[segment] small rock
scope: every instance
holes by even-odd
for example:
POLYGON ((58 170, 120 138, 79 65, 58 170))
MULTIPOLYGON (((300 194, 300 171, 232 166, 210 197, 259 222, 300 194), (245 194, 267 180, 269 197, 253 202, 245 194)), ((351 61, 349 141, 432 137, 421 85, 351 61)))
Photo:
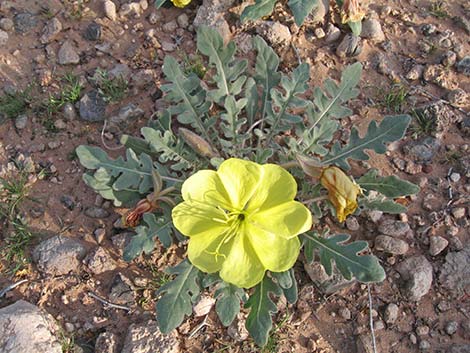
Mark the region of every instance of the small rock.
POLYGON ((394 324, 398 318, 399 310, 398 306, 394 303, 389 303, 391 304, 388 304, 384 312, 384 319, 387 324, 394 324))
POLYGON ((455 252, 450 252, 446 255, 445 262, 441 269, 439 276, 439 280, 442 286, 450 292, 455 297, 459 297, 470 290, 470 246, 467 245, 463 250, 455 252))
POLYGON ((368 19, 363 21, 362 26, 361 37, 368 39, 375 43, 380 43, 384 41, 385 40, 385 36, 382 30, 381 24, 380 24, 379 20, 375 19, 368 19))
POLYGON ((109 254, 108 252, 101 247, 98 247, 85 258, 84 262, 88 267, 91 272, 95 274, 100 274, 105 272, 114 270, 117 266, 115 261, 109 254))
POLYGON ((327 26, 327 28, 325 40, 326 43, 332 43, 336 41, 340 38, 341 34, 341 31, 337 27, 330 23, 327 26))
POLYGON ((416 343, 417 345, 417 339, 416 334, 415 336, 412 332, 409 336, 411 343, 415 345, 416 343))
POLYGON ((375 249, 379 251, 383 251, 395 255, 403 255, 407 253, 409 249, 409 245, 404 240, 398 239, 385 235, 378 235, 375 240, 375 249))
POLYGON ((404 281, 404 285, 402 287, 402 294, 408 299, 414 301, 419 301, 422 297, 428 293, 431 287, 433 276, 433 270, 431 265, 425 257, 421 255, 422 256, 415 256, 408 258, 400 263, 396 268, 404 281))
POLYGON ((60 330, 53 317, 36 306, 29 303, 23 300, 19 300, 13 304, 0 309, 0 345, 2 353, 61 353, 62 349, 61 344, 56 336, 60 330))
POLYGON ((7 18, 3 18, 1 19, 0 20, 0 29, 6 31, 6 32, 10 32, 13 29, 14 25, 13 21, 11 19, 7 18))
POLYGON ((193 27, 197 28, 204 25, 217 29, 219 33, 222 37, 225 44, 230 40, 231 36, 230 27, 224 17, 225 15, 235 2, 235 0, 203 0, 202 5, 198 7, 197 11, 196 16, 193 22, 193 27))
POLYGON ((445 326, 445 331, 448 335, 452 336, 453 335, 457 332, 458 328, 458 323, 455 321, 449 321, 445 326))
POLYGON ((437 27, 433 24, 425 24, 421 26, 421 31, 425 36, 429 36, 435 33, 437 29, 437 27))
POLYGON ((470 344, 453 344, 447 351, 446 349, 446 353, 470 353, 470 344))
POLYGON ((348 308, 344 307, 340 309, 339 309, 338 313, 340 317, 341 317, 345 320, 350 320, 352 316, 350 310, 348 308))
POLYGON ((100 39, 101 37, 101 25, 100 25, 95 22, 91 22, 87 27, 83 35, 85 39, 89 40, 90 41, 96 41, 100 39))
POLYGON ((128 65, 119 63, 121 64, 116 64, 108 73, 108 77, 111 79, 121 78, 127 81, 131 78, 132 74, 131 70, 128 65))
POLYGON ((136 18, 139 18, 142 11, 141 5, 137 2, 134 2, 130 3, 125 3, 121 6, 119 11, 119 15, 123 17, 132 16, 136 18))
POLYGON ((431 256, 436 256, 442 252, 448 245, 449 242, 444 238, 440 236, 433 236, 431 237, 430 238, 430 245, 429 252, 431 256))
POLYGON ((338 46, 336 50, 336 55, 340 57, 341 58, 349 57, 353 57, 359 55, 362 50, 362 48, 360 44, 360 39, 359 37, 354 35, 355 34, 348 33, 343 39, 338 46))
POLYGON ((454 65, 455 64, 457 60, 457 56, 455 52, 451 51, 447 51, 442 57, 441 59, 441 63, 445 66, 449 67, 454 65))
POLYGON ((249 335, 249 333, 246 328, 245 321, 245 320, 242 315, 243 314, 239 314, 235 320, 231 323, 227 330, 227 334, 233 339, 237 342, 241 342, 247 339, 249 335))
POLYGON ((167 52, 171 52, 175 51, 177 47, 176 44, 169 41, 164 40, 162 41, 161 42, 161 47, 163 51, 167 52))
POLYGON ((113 333, 109 332, 103 332, 97 337, 95 345, 95 353, 118 353, 119 340, 117 335, 113 333))
POLYGON ((16 32, 17 32, 21 34, 25 34, 37 26, 38 21, 36 17, 30 13, 28 12, 22 12, 24 13, 19 13, 15 15, 13 19, 14 25, 16 32))
POLYGON ((387 219, 383 221, 382 221, 378 228, 379 232, 383 234, 391 236, 396 237, 404 236, 410 229, 410 227, 408 223, 400 221, 396 221, 391 219, 387 219))
POLYGON ((206 296, 202 296, 198 303, 197 304, 193 306, 193 312, 195 317, 200 317, 208 314, 214 305, 216 300, 212 297, 206 296))
POLYGON ((422 340, 419 344, 419 349, 422 350, 428 350, 431 346, 431 344, 426 340, 422 340))
POLYGON ((374 210, 368 210, 370 211, 366 211, 366 213, 370 220, 375 223, 378 223, 381 219, 383 215, 383 213, 382 211, 374 210))
POLYGON ((65 330, 67 333, 71 333, 75 330, 75 326, 71 323, 67 322, 64 325, 65 330))
POLYGON ((2 30, 0 30, 0 47, 2 46, 6 46, 7 42, 8 42, 9 36, 7 32, 2 30))
POLYGON ((470 76, 470 55, 468 55, 466 56, 456 64, 456 68, 459 73, 462 73, 466 75, 466 76, 470 76))
POLYGON ((468 101, 468 95, 465 90, 464 90, 460 88, 456 88, 458 89, 451 90, 447 93, 447 97, 446 97, 449 102, 459 107, 467 105, 468 101))
POLYGON ((257 32, 262 36, 273 46, 282 46, 289 45, 291 41, 292 36, 288 27, 278 22, 268 21, 264 21, 261 25, 257 26, 257 32))
POLYGON ((424 66, 422 65, 413 65, 409 71, 407 73, 405 77, 409 80, 417 80, 421 78, 423 74, 424 68, 424 66))
POLYGON ((407 143, 403 148, 404 153, 410 158, 417 162, 431 162, 439 149, 440 143, 438 139, 431 137, 426 137, 426 138, 413 142, 407 143))
POLYGON ((105 228, 97 228, 93 233, 94 236, 97 243, 100 244, 103 242, 106 236, 106 232, 105 228))
POLYGON ((325 22, 326 15, 329 11, 329 9, 330 5, 328 0, 322 0, 317 2, 317 4, 310 13, 307 17, 306 21, 307 21, 312 24, 323 23, 325 22))
POLYGON ((63 115, 66 120, 70 121, 75 119, 76 117, 76 113, 75 108, 73 104, 69 102, 68 102, 64 104, 63 109, 63 115))
POLYGON ((335 293, 351 286, 355 283, 355 280, 346 280, 334 266, 332 276, 328 276, 325 271, 323 266, 317 262, 313 262, 311 265, 304 261, 304 268, 307 273, 314 284, 325 294, 330 294, 335 293))
POLYGON ((18 130, 22 130, 25 128, 26 128, 28 121, 28 117, 26 114, 22 114, 15 118, 15 126, 18 130))
POLYGON ((54 18, 47 22, 43 30, 42 34, 40 38, 40 42, 43 44, 47 44, 53 41, 61 31, 62 29, 62 24, 58 19, 54 17, 54 18))
POLYGON ((99 219, 103 219, 109 217, 109 212, 102 208, 93 206, 88 208, 85 211, 85 215, 91 218, 99 219))
POLYGON ((92 122, 96 122, 103 121, 105 117, 106 102, 104 100, 97 90, 94 90, 84 95, 81 99, 79 106, 80 118, 86 121, 92 122))
POLYGON ((455 207, 457 208, 453 208, 451 212, 452 212, 453 217, 456 219, 460 219, 465 217, 466 209, 463 207, 455 207))
POLYGON ((103 4, 103 7, 106 18, 107 16, 111 21, 115 21, 117 17, 116 8, 116 6, 113 1, 109 0, 105 0, 103 4))
POLYGON ((161 17, 161 16, 159 12, 153 12, 149 15, 148 20, 150 24, 156 24, 160 21, 161 17))
POLYGON ((61 203, 71 211, 75 208, 75 203, 72 197, 67 195, 62 195, 60 199, 61 203))
POLYGON ((35 247, 32 254, 33 261, 36 263, 38 268, 41 272, 55 276, 67 274, 71 272, 77 272, 81 260, 85 255, 86 251, 82 244, 70 238, 69 238, 58 235, 48 239, 44 240, 35 247))
POLYGON ((59 130, 65 130, 67 128, 67 124, 61 119, 58 119, 54 121, 54 127, 59 130))
MULTIPOLYGON (((49 141, 47 145, 50 150, 53 150, 58 148, 63 144, 59 141, 49 141)), ((56 169, 55 166, 54 169, 56 169)), ((54 166, 50 166, 52 167, 54 166)), ((54 168, 50 168, 52 169, 54 168)))
POLYGON ((180 28, 186 29, 189 25, 189 19, 187 14, 183 13, 177 17, 177 22, 180 28))
POLYGON ((58 62, 62 65, 77 64, 80 62, 80 58, 75 48, 69 40, 66 40, 61 47, 58 52, 58 62))
POLYGON ((172 21, 166 23, 162 26, 162 30, 167 33, 171 33, 174 34, 178 27, 178 24, 176 20, 172 20, 172 21))
POLYGON ((142 109, 131 103, 121 108, 118 113, 117 116, 114 116, 109 119, 110 123, 120 126, 126 126, 134 121, 144 116, 145 112, 142 109))
POLYGON ((461 177, 459 173, 455 172, 452 172, 450 176, 450 180, 455 183, 459 181, 461 177))
POLYGON ((145 353, 149 352, 156 353, 180 353, 180 346, 175 329, 170 333, 163 335, 160 331, 156 322, 154 321, 149 321, 142 324, 133 324, 129 327, 127 335, 125 339, 124 346, 121 353, 145 353))
POLYGON ((356 231, 360 229, 360 226, 358 221, 356 217, 352 216, 351 216, 346 219, 346 225, 347 229, 348 229, 352 231, 356 231))
POLYGON ((430 330, 428 325, 421 325, 416 328, 416 334, 419 336, 426 336, 428 335, 430 330))
POLYGON ((319 27, 315 29, 314 32, 316 38, 321 39, 325 37, 326 35, 324 31, 321 27, 319 27))
POLYGON ((117 304, 131 306, 135 304, 135 300, 136 298, 133 286, 130 280, 119 272, 114 278, 111 287, 109 297, 110 301, 117 304))

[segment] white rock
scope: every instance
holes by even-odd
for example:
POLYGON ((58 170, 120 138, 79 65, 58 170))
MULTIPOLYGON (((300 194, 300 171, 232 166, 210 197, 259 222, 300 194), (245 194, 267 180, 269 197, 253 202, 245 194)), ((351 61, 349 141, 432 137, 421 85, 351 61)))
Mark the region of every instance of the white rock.
POLYGON ((117 17, 116 5, 115 5, 113 1, 109 0, 107 0, 103 3, 103 7, 104 11, 106 17, 113 21, 115 21, 117 17))
POLYGON ((200 317, 208 314, 215 303, 215 299, 211 297, 206 296, 202 296, 200 300, 193 308, 194 316, 196 317, 200 317))
POLYGON ((446 239, 440 236, 432 236, 430 239, 430 245, 429 252, 431 256, 435 256, 442 252, 448 245, 449 243, 446 239))

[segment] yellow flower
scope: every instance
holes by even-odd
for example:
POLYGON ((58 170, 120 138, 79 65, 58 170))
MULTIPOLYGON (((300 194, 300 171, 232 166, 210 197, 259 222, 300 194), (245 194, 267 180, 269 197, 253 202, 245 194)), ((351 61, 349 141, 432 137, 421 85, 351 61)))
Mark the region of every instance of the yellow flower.
POLYGON ((175 6, 181 8, 182 8, 188 5, 191 1, 192 0, 171 0, 174 5, 175 6))
POLYGON ((342 222, 346 219, 346 217, 354 212, 358 206, 356 197, 362 193, 360 187, 352 180, 339 168, 332 166, 324 169, 321 175, 320 180, 321 184, 328 190, 328 197, 336 209, 336 214, 339 221, 342 222))
POLYGON ((312 223, 311 214, 303 204, 294 200, 297 190, 297 185, 294 179, 285 169, 273 164, 260 165, 256 163, 239 159, 230 159, 223 162, 217 171, 201 170, 186 180, 182 187, 183 202, 177 205, 171 213, 175 227, 183 234, 189 237, 188 257, 192 264, 202 271, 212 273, 220 271, 219 275, 225 281, 244 288, 253 287, 263 279, 266 270, 281 272, 288 270, 293 266, 299 254, 300 242, 297 235, 310 230, 312 223))

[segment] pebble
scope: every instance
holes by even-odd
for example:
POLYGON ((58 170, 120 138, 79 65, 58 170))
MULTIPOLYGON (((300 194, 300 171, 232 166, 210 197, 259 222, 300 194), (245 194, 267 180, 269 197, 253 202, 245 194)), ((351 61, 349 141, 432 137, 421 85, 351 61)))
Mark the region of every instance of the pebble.
POLYGON ((351 312, 348 308, 344 307, 340 309, 339 309, 338 313, 340 317, 341 317, 345 320, 350 320, 352 316, 351 313, 351 312))
POLYGON ((84 33, 84 34, 85 39, 92 41, 96 41, 100 39, 101 37, 101 25, 100 25, 95 22, 91 22, 87 27, 84 33))
POLYGON ((7 42, 8 42, 9 36, 7 32, 2 30, 0 30, 0 46, 6 46, 7 42))
POLYGON ((398 318, 399 310, 398 306, 394 303, 391 303, 386 306, 384 313, 384 319, 387 324, 394 324, 398 318))
POLYGON ((177 30, 178 26, 178 23, 174 20, 171 21, 166 23, 162 26, 162 30, 167 33, 173 33, 177 30))
POLYGON ((452 214, 454 218, 459 219, 465 217, 465 213, 466 211, 464 207, 458 207, 453 209, 452 210, 452 214))
POLYGON ((268 42, 273 46, 278 47, 282 46, 289 45, 292 39, 291 33, 288 27, 278 22, 269 21, 265 21, 261 25, 257 27, 257 32, 263 37, 265 37, 268 42))
POLYGON ((0 29, 6 31, 6 32, 10 32, 13 29, 14 25, 13 21, 11 19, 7 18, 3 18, 1 19, 0 20, 0 29))
POLYGON ((458 328, 458 323, 455 321, 449 321, 445 326, 445 331, 448 335, 452 336, 453 335, 457 332, 458 328))
POLYGON ((103 9, 106 17, 110 19, 111 21, 115 21, 117 17, 117 15, 116 6, 113 1, 109 0, 105 0, 103 4, 103 9))
POLYGON ((71 323, 67 322, 64 325, 65 330, 67 333, 71 333, 75 330, 75 326, 71 323))
MULTIPOLYGON (((47 145, 50 150, 53 150, 59 148, 61 146, 61 142, 59 141, 49 141, 47 145)), ((56 167, 52 168, 53 166, 52 164, 51 169, 52 172, 52 169, 56 169, 56 167)))
POLYGON ((96 89, 84 95, 80 100, 79 107, 80 118, 86 121, 92 122, 96 122, 103 121, 105 118, 106 103, 102 97, 96 89))
POLYGON ((453 182, 457 182, 459 181, 461 177, 459 173, 455 172, 453 172, 452 174, 451 172, 450 179, 453 182))
POLYGON ((161 17, 160 13, 154 12, 153 12, 149 15, 148 20, 150 24, 157 24, 161 17))
POLYGON ((106 232, 105 228, 97 228, 93 233, 94 236, 97 243, 100 244, 103 242, 106 236, 106 232))
POLYGON ((76 49, 69 40, 66 40, 62 45, 58 52, 58 62, 62 65, 77 64, 80 62, 80 58, 76 50, 76 49))
POLYGON ((91 218, 97 219, 101 219, 109 217, 109 212, 102 208, 92 206, 94 207, 90 207, 85 210, 85 215, 91 218))
POLYGON ((424 336, 428 335, 430 330, 428 326, 426 325, 421 325, 416 328, 416 334, 419 336, 424 336))
POLYGON ((400 274, 404 282, 401 289, 403 294, 408 300, 419 301, 422 297, 428 293, 431 287, 433 279, 433 270, 432 266, 424 256, 419 255, 417 256, 409 257, 397 265, 396 269, 400 274))
POLYGON ((430 238, 430 243, 429 252, 431 256, 436 256, 439 254, 448 246, 449 242, 444 238, 440 236, 433 236, 431 237, 430 238))
POLYGON ((244 319, 242 314, 240 313, 237 317, 230 325, 227 329, 227 333, 231 338, 237 342, 241 342, 245 340, 249 337, 249 333, 246 328, 245 323, 245 319, 244 319))
POLYGON ((104 333, 100 333, 96 340, 95 347, 95 353, 117 353, 118 351, 118 347, 120 342, 119 338, 116 334, 109 332, 102 332, 104 333))
POLYGON ((466 76, 470 76, 470 55, 468 55, 466 56, 456 64, 456 68, 459 73, 462 73, 466 75, 466 76))
POLYGON ((421 31, 425 36, 429 36, 435 33, 437 29, 437 27, 433 24, 425 24, 421 26, 421 31))
POLYGON ((67 195, 62 195, 60 199, 61 203, 67 208, 71 211, 75 208, 75 203, 72 197, 67 195))
POLYGON ((54 127, 59 130, 65 130, 67 128, 67 124, 61 119, 58 119, 54 121, 54 127))
POLYGON ((110 301, 118 304, 131 306, 135 304, 135 300, 136 298, 134 288, 132 283, 129 278, 120 273, 119 273, 114 276, 111 287, 109 297, 110 301))
POLYGON ((21 34, 25 34, 37 26, 38 22, 37 18, 35 16, 28 12, 22 12, 24 13, 19 13, 15 15, 13 19, 14 25, 16 32, 21 34))
POLYGON ((176 20, 180 28, 186 29, 189 25, 189 19, 187 14, 183 13, 184 14, 179 15, 176 20))
POLYGON ((96 249, 85 258, 84 262, 88 267, 91 272, 95 274, 100 274, 106 272, 111 271, 115 269, 117 265, 115 261, 104 248, 100 247, 96 249))
POLYGON ((380 43, 384 41, 385 40, 385 36, 380 23, 379 20, 375 19, 368 19, 363 21, 362 26, 361 37, 368 39, 369 39, 374 43, 380 43))
POLYGON ((362 48, 360 44, 360 39, 359 37, 354 35, 355 34, 348 33, 343 39, 338 46, 336 50, 336 54, 341 58, 349 57, 353 57, 359 55, 362 50, 362 48))
POLYGON ((319 27, 315 29, 314 32, 316 38, 321 39, 325 37, 326 35, 324 31, 321 27, 319 27))
POLYGON ((43 29, 43 30, 42 34, 40 38, 40 42, 43 44, 47 44, 53 41, 62 30, 62 24, 58 19, 54 17, 49 21, 46 24, 43 29))
POLYGON ((381 219, 383 215, 383 213, 382 211, 374 210, 368 210, 370 211, 366 211, 366 213, 370 220, 375 223, 378 223, 381 219))
POLYGON ((451 51, 448 51, 442 56, 441 61, 442 65, 449 67, 454 65, 455 64, 457 60, 457 56, 455 52, 451 51))
POLYGON ((410 227, 408 223, 391 219, 387 219, 383 221, 382 221, 378 228, 379 232, 385 235, 396 237, 404 236, 410 229, 410 227))
POLYGON ((330 23, 328 23, 327 28, 325 40, 326 43, 332 43, 336 41, 340 38, 341 34, 341 32, 339 28, 330 23))
POLYGON ((177 47, 176 44, 169 41, 163 40, 165 41, 161 41, 161 47, 163 51, 167 52, 171 52, 175 51, 177 47))
POLYGON ((76 112, 75 108, 73 104, 69 102, 68 102, 64 104, 62 112, 65 119, 69 121, 74 120, 76 117, 76 112))
POLYGON ((422 65, 413 65, 406 75, 405 78, 412 81, 420 79, 422 77, 424 70, 424 66, 422 65))
POLYGON ((395 255, 402 255, 407 253, 409 249, 408 243, 403 240, 394 238, 386 235, 378 235, 375 240, 375 249, 379 251, 383 251, 395 255))
POLYGON ((21 114, 15 118, 15 126, 18 130, 22 130, 22 129, 26 128, 28 121, 28 116, 25 114, 21 114))
MULTIPOLYGON (((450 252, 446 255, 444 264, 440 266, 439 281, 443 288, 449 291, 452 297, 459 297, 465 294, 470 286, 470 246, 468 245, 459 250, 450 252)), ((456 236, 450 239, 458 239, 456 236)))
POLYGON ((356 217, 352 216, 346 219, 346 225, 347 229, 351 230, 352 231, 356 231, 360 229, 360 226, 358 221, 356 217))
POLYGON ((426 340, 422 340, 419 344, 419 349, 422 350, 428 350, 431 346, 431 344, 426 340))
POLYGON ((456 89, 451 90, 447 93, 447 97, 446 97, 449 102, 457 106, 461 107, 466 105, 468 100, 468 95, 465 90, 464 90, 460 88, 456 88, 456 89))

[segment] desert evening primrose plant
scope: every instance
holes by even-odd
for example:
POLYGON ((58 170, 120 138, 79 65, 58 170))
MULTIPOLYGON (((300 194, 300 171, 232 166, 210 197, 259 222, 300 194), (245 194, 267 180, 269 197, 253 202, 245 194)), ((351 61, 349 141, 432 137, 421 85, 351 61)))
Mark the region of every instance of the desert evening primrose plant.
POLYGON ((177 265, 166 270, 174 279, 159 289, 156 316, 161 332, 166 333, 178 327, 191 312, 203 293, 211 294, 216 298, 215 310, 222 324, 229 327, 242 309, 246 314, 246 327, 256 344, 265 346, 272 326, 272 319, 277 311, 275 299, 284 296, 289 304, 296 303, 298 291, 294 265, 301 253, 306 262, 320 261, 329 276, 333 273, 333 264, 345 278, 365 283, 383 281, 385 274, 376 257, 371 254, 365 241, 348 242, 348 234, 332 234, 323 221, 324 212, 329 213, 340 223, 368 209, 392 213, 406 212, 406 208, 394 200, 419 192, 418 186, 393 176, 380 176, 374 168, 359 176, 352 176, 350 162, 370 159, 367 150, 380 154, 386 153, 386 144, 403 137, 410 121, 408 115, 386 116, 378 123, 372 120, 363 136, 352 126, 349 140, 342 142, 337 138, 341 120, 352 114, 345 104, 357 96, 362 65, 358 63, 345 67, 339 82, 328 79, 319 87, 309 90, 310 66, 302 62, 289 74, 279 72, 279 58, 260 36, 252 40, 257 55, 251 68, 247 60, 237 58, 235 43, 224 44, 219 34, 213 29, 202 27, 197 31, 197 49, 207 60, 208 71, 203 81, 193 73, 185 73, 173 56, 164 57, 163 71, 167 83, 161 87, 168 107, 154 115, 139 137, 123 135, 121 141, 126 148, 126 155, 113 160, 99 147, 79 146, 76 151, 82 165, 92 172, 84 174, 84 182, 116 206, 129 209, 121 224, 136 232, 124 251, 124 260, 129 261, 152 253, 156 246, 179 246, 186 250, 187 256, 177 265))

